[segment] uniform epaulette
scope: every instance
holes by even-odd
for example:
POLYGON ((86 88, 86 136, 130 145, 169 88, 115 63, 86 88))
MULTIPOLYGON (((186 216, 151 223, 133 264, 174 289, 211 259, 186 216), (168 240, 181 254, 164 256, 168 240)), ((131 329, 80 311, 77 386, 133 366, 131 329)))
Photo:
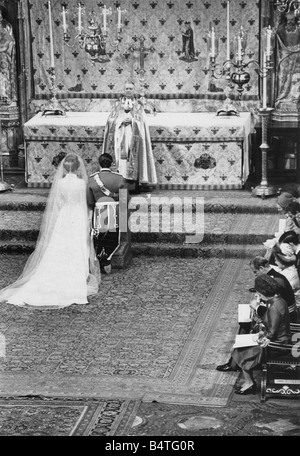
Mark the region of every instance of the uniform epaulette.
POLYGON ((121 175, 119 172, 115 171, 112 171, 110 172, 118 175, 121 175))
POLYGON ((99 173, 99 171, 98 171, 94 173, 89 176, 90 177, 92 177, 99 173))

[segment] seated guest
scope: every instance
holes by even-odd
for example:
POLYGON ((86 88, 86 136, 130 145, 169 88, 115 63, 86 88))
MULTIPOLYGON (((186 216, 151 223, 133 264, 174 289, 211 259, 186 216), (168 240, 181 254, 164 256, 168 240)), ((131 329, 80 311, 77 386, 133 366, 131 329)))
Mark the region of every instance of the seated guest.
POLYGON ((286 223, 285 232, 288 231, 294 231, 298 236, 300 233, 300 203, 297 201, 292 201, 284 210, 286 219, 286 223))
POLYGON ((255 287, 258 294, 262 300, 266 302, 267 309, 262 319, 265 329, 258 333, 258 346, 238 348, 234 349, 232 355, 233 360, 242 370, 244 377, 244 381, 242 385, 235 390, 235 393, 241 395, 256 394, 256 384, 253 378, 253 369, 260 364, 263 351, 262 349, 268 345, 271 341, 283 344, 289 344, 291 339, 289 311, 287 305, 284 299, 279 295, 279 286, 275 279, 274 279, 267 274, 263 274, 255 278, 255 287))
POLYGON ((290 315, 290 321, 294 323, 297 321, 298 315, 296 304, 295 295, 290 283, 286 277, 280 272, 273 268, 265 258, 261 256, 257 256, 250 262, 250 266, 253 272, 257 276, 263 274, 267 274, 276 280, 280 288, 280 294, 287 304, 290 315))
POLYGON ((288 206, 293 202, 297 201, 297 197, 295 197, 292 193, 286 192, 284 192, 280 194, 277 199, 277 208, 279 212, 280 212, 284 211, 287 206, 288 206))
MULTIPOLYGON (((286 301, 290 315, 290 321, 294 323, 298 321, 298 314, 295 295, 293 290, 287 278, 279 272, 274 269, 264 257, 260 256, 256 256, 251 260, 250 265, 252 271, 255 275, 257 277, 263 274, 266 274, 275 279, 279 287, 281 297, 286 301)), ((256 312, 252 324, 252 328, 257 325, 257 321, 256 316, 262 318, 266 310, 266 305, 260 298, 258 307, 256 303, 257 299, 255 298, 250 303, 251 307, 256 307, 256 312)), ((236 371, 237 367, 231 356, 229 361, 224 364, 216 366, 216 369, 223 372, 236 371)), ((256 288, 251 288, 250 291, 256 292, 256 288)))
POLYGON ((295 231, 300 234, 300 219, 299 222, 299 228, 296 221, 296 214, 300 207, 299 201, 297 199, 294 194, 284 192, 278 196, 277 203, 278 212, 285 214, 285 219, 281 218, 281 222, 279 227, 279 231, 275 233, 273 238, 267 239, 263 244, 267 250, 265 256, 270 264, 274 264, 274 257, 272 253, 272 248, 278 244, 280 237, 284 232, 294 230, 296 227, 295 231))
POLYGON ((299 290, 300 286, 300 281, 297 270, 295 266, 295 257, 291 259, 291 256, 284 255, 282 251, 278 245, 273 247, 272 251, 275 261, 276 266, 273 266, 273 268, 286 277, 290 283, 294 293, 299 290))
POLYGON ((299 277, 300 279, 300 245, 299 236, 293 231, 287 231, 280 236, 279 241, 279 245, 282 251, 285 253, 286 248, 290 248, 295 256, 295 265, 298 272, 299 277))

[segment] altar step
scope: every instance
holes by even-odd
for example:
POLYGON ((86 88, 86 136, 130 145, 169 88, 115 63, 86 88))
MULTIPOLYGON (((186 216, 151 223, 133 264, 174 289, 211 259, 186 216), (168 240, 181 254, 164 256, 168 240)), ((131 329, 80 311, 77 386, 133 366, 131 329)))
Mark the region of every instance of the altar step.
MULTIPOLYGON (((176 222, 177 231, 172 230, 172 223, 169 230, 163 229, 161 220, 158 227, 159 231, 151 232, 151 215, 146 209, 139 213, 143 219, 140 225, 133 223, 133 228, 139 232, 131 231, 132 249, 133 255, 151 255, 189 257, 213 256, 222 257, 234 256, 243 257, 251 257, 264 251, 262 243, 276 232, 278 227, 278 214, 273 211, 255 213, 225 212, 205 212, 196 225, 196 215, 184 226, 184 218, 181 212, 172 214, 172 220, 176 222), (194 243, 193 233, 199 234, 204 231, 202 241, 194 243), (184 232, 187 227, 189 232, 184 232)), ((41 206, 36 206, 34 210, 21 210, 25 208, 21 203, 18 210, 12 206, 7 210, 0 210, 0 252, 15 253, 29 253, 33 251, 38 235, 43 213, 41 206)))
MULTIPOLYGON (((175 245, 171 243, 166 243, 162 244, 158 243, 151 244, 147 243, 132 243, 132 256, 158 256, 167 257, 190 258, 208 258, 212 257, 217 258, 252 258, 257 255, 263 255, 265 251, 264 247, 260 244, 229 244, 225 246, 220 244, 212 245, 175 245)), ((9 242, 0 240, 0 254, 28 254, 32 253, 35 247, 35 241, 19 240, 12 239, 9 242)), ((113 266, 117 268, 121 268, 124 266, 122 260, 113 266)))
POLYGON ((155 243, 151 244, 147 243, 134 243, 132 246, 132 250, 133 256, 137 256, 141 255, 146 256, 160 256, 167 257, 190 258, 208 258, 212 257, 217 258, 252 258, 257 255, 265 255, 265 249, 262 244, 222 244, 206 245, 202 244, 194 245, 175 245, 171 243, 155 243))

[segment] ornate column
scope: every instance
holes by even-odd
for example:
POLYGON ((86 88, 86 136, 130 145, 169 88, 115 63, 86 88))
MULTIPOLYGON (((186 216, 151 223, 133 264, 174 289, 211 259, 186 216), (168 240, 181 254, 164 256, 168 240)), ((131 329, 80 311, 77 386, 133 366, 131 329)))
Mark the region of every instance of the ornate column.
POLYGON ((270 115, 274 108, 260 108, 259 113, 261 117, 262 123, 262 143, 260 147, 262 154, 262 176, 261 181, 259 185, 252 189, 252 194, 255 196, 260 196, 264 199, 265 196, 269 196, 273 195, 277 193, 276 187, 268 185, 267 168, 267 155, 269 148, 268 142, 267 141, 268 123, 270 115))

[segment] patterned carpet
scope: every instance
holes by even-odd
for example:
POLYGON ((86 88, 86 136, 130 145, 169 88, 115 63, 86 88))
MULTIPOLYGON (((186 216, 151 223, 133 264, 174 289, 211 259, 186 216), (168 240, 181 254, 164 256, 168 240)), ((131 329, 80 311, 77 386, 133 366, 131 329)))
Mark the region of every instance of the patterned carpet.
MULTIPOLYGON (((237 374, 217 372, 214 367, 226 360, 237 330, 237 304, 249 301, 248 289, 253 283, 253 276, 248 265, 249 260, 241 258, 192 258, 136 257, 128 269, 116 271, 111 275, 103 278, 100 292, 93 298, 88 306, 73 306, 59 310, 39 310, 18 308, 7 304, 0 306, 0 330, 5 337, 6 345, 6 357, 0 359, 0 395, 6 397, 37 395, 48 397, 83 397, 128 400, 156 401, 175 404, 215 406, 224 406, 228 403, 237 374)), ((12 282, 21 272, 26 257, 15 255, 2 255, 0 263, 0 288, 12 282)), ((256 222, 241 214, 238 218, 234 217, 229 229, 233 234, 237 228, 247 234, 254 232, 256 222)), ((270 233, 274 230, 273 217, 270 221, 270 233)))
MULTIPOLYGON (((111 436, 134 435, 176 435, 192 435, 176 425, 173 430, 160 432, 154 420, 157 408, 174 411, 181 407, 181 417, 178 422, 184 424, 182 416, 186 416, 190 427, 201 406, 207 410, 206 425, 221 411, 223 420, 230 424, 235 411, 223 411, 232 404, 233 388, 239 374, 218 372, 214 368, 227 360, 237 329, 237 304, 249 301, 250 294, 248 290, 253 284, 254 277, 248 267, 258 223, 263 223, 268 234, 276 231, 276 217, 271 212, 254 217, 237 212, 229 219, 220 215, 217 224, 209 227, 211 242, 218 236, 218 251, 228 251, 228 242, 244 233, 240 248, 245 250, 245 255, 216 255, 186 258, 175 256, 135 256, 127 270, 114 270, 110 276, 104 276, 98 295, 92 298, 88 306, 73 306, 59 310, 45 310, 23 309, 5 304, 0 306, 0 330, 5 339, 5 357, 0 357, 0 435, 92 435, 111 436)), ((21 272, 27 257, 23 255, 2 254, 0 258, 0 288, 15 280, 21 272)), ((234 434, 233 427, 226 427, 225 434, 234 434)), ((217 428, 214 434, 222 435, 217 428)), ((157 250, 164 245, 157 243, 157 250)))
POLYGON ((21 398, 11 399, 0 399, 0 436, 74 436, 112 436, 116 434, 120 435, 127 432, 132 425, 139 405, 139 401, 103 400, 79 399, 81 400, 67 399, 35 398, 21 398))
MULTIPOLYGON (((7 305, 0 305, 0 334, 5 336, 5 357, 0 357, 0 436, 65 436, 69 435, 130 436, 274 435, 298 435, 299 423, 298 415, 299 405, 294 401, 278 401, 278 405, 271 399, 262 405, 259 401, 259 393, 250 398, 234 395, 232 390, 239 374, 216 372, 216 365, 227 361, 237 328, 237 303, 248 302, 254 278, 248 265, 250 257, 262 247, 260 237, 277 231, 277 220, 275 198, 252 198, 248 191, 209 192, 199 192, 205 199, 205 250, 182 245, 182 238, 172 239, 173 245, 164 241, 163 236, 137 243, 134 259, 127 270, 114 270, 112 275, 103 277, 100 293, 86 306, 74 306, 61 310, 38 310, 22 309, 7 305)), ((11 228, 24 230, 28 224, 36 230, 37 224, 29 212, 43 210, 48 192, 22 190, 1 194, 0 209, 11 212, 6 217, 13 217, 0 229, 11 228), (26 213, 26 224, 12 212, 21 209, 18 215, 26 213)), ((0 257, 0 288, 14 281, 22 270, 27 256, 2 253, 0 257)), ((195 196, 195 192, 176 192, 176 196, 195 196)), ((14 236, 9 235, 10 242, 14 242, 14 236)), ((165 191, 154 194, 165 196, 165 191)))
MULTIPOLYGON (((215 365, 227 359, 237 328, 236 314, 237 304, 249 300, 248 289, 253 280, 246 260, 240 259, 183 259, 179 261, 175 258, 135 258, 129 269, 104 278, 99 295, 86 307, 73 306, 60 310, 46 310, 42 311, 18 308, 8 305, 0 306, 0 329, 6 339, 6 357, 1 359, 0 394, 4 396, 37 395, 56 397, 91 397, 153 400, 170 403, 221 406, 227 405, 237 374, 224 374, 215 370, 215 365)), ((22 266, 21 256, 10 256, 1 260, 2 285, 8 281, 8 270, 15 272, 9 274, 10 280, 17 276, 22 266)))

